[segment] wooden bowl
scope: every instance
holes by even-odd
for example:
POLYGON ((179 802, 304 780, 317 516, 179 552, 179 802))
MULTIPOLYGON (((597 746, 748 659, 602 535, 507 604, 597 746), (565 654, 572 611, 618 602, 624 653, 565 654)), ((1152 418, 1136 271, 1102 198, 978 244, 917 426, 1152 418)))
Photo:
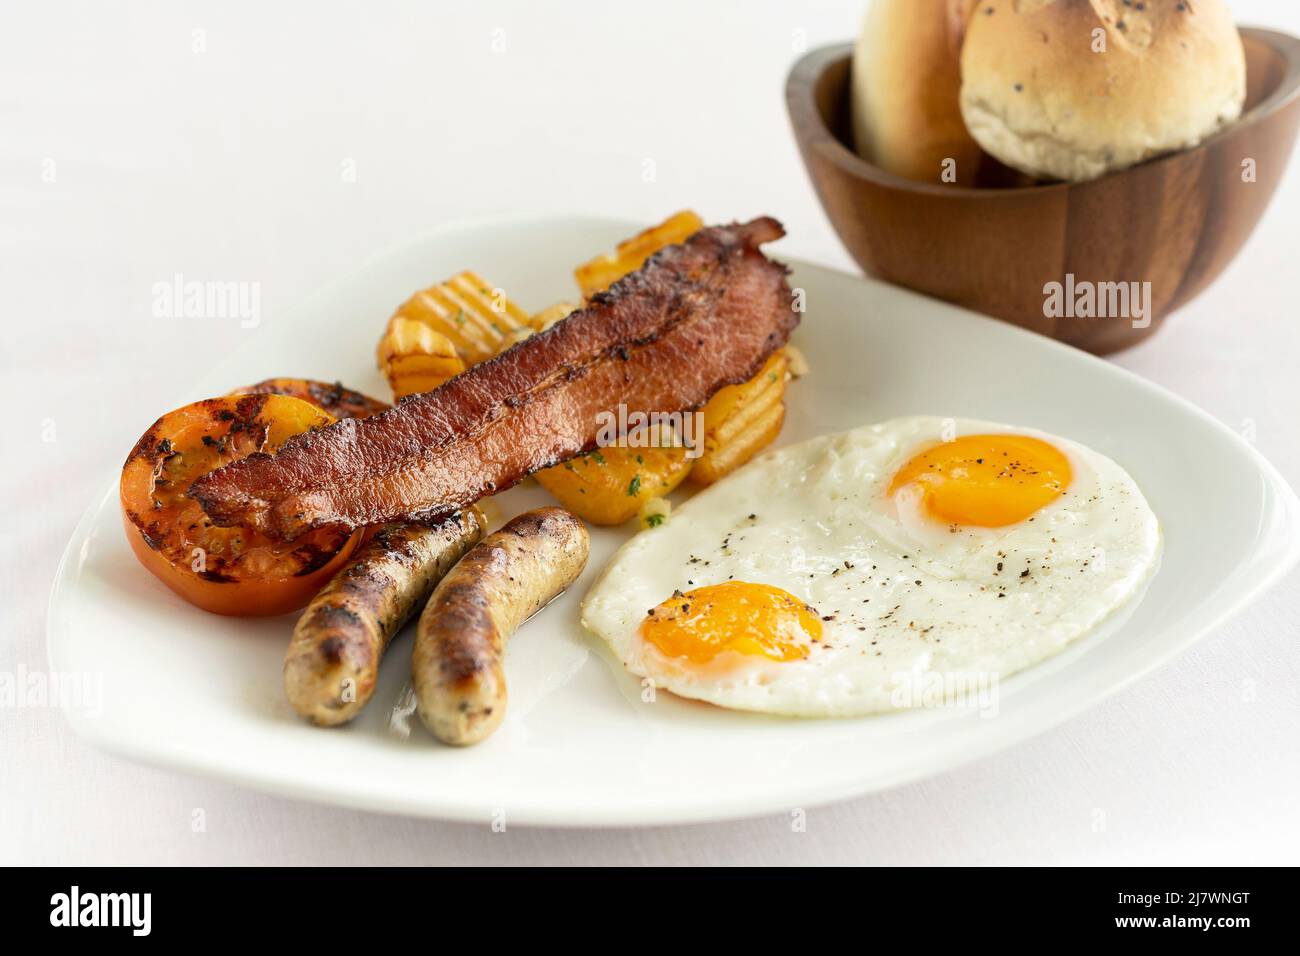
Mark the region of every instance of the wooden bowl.
POLYGON ((787 79, 787 104, 802 156, 823 206, 845 246, 866 274, 1015 323, 1101 355, 1131 346, 1152 334, 1169 314, 1193 298, 1222 272, 1244 245, 1272 197, 1289 159, 1300 125, 1300 40, 1277 32, 1243 28, 1248 74, 1247 109, 1239 121, 1195 148, 1164 156, 1090 182, 1013 185, 1017 176, 994 162, 983 165, 973 186, 910 181, 884 172, 852 152, 849 116, 850 43, 821 48, 800 58, 787 79), (1080 318, 1079 311, 1048 308, 1050 283, 1060 283, 1063 303, 1070 274, 1077 295, 1085 283, 1151 283, 1145 315, 1080 318), (1251 159, 1256 181, 1246 181, 1251 159), (1051 317, 1056 310, 1076 317, 1051 317))

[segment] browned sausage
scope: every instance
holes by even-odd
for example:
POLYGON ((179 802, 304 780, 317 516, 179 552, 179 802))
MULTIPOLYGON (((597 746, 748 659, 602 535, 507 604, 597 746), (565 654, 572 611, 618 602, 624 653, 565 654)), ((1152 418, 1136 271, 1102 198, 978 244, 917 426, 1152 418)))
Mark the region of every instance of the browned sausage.
POLYGON ((368 701, 375 688, 380 660, 390 640, 418 609, 449 569, 484 535, 484 518, 476 508, 432 524, 385 524, 358 553, 319 593, 298 621, 285 660, 283 676, 286 695, 297 713, 316 724, 330 726, 349 722, 368 701))
POLYGON ((589 548, 588 532, 579 519, 561 508, 549 507, 521 514, 473 548, 439 584, 420 618, 412 662, 412 676, 421 720, 438 739, 453 745, 475 744, 490 735, 503 720, 507 697, 503 660, 506 641, 525 620, 565 590, 578 576, 586 564, 589 548))

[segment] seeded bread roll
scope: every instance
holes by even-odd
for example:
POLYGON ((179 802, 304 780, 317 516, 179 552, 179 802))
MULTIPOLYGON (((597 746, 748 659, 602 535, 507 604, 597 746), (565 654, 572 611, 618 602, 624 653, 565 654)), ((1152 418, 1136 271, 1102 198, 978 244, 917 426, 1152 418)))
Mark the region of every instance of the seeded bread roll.
POLYGON ((946 160, 956 160, 956 182, 969 183, 980 166, 981 152, 965 128, 959 108, 961 44, 967 17, 976 0, 873 0, 852 59, 851 104, 855 149, 866 160, 891 173, 911 179, 940 182, 946 160))
POLYGON ((1131 166, 1160 154, 1190 148, 1241 116, 1246 88, 1244 50, 1224 0, 980 0, 969 24, 962 53, 961 111, 969 131, 982 148, 1012 168, 1040 178, 1081 181, 1131 166))

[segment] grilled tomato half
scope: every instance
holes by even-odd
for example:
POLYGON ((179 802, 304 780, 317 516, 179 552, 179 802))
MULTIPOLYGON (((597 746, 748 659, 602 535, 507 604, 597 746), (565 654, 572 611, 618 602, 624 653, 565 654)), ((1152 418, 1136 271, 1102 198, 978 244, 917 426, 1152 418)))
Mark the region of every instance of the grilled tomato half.
POLYGON ((120 485, 121 507, 128 541, 140 562, 174 592, 204 610, 224 615, 261 616, 287 613, 304 606, 352 554, 363 532, 321 528, 287 542, 274 540, 250 528, 213 526, 198 503, 185 496, 192 482, 205 473, 257 452, 272 453, 291 437, 334 423, 336 417, 302 399, 275 394, 256 394, 213 398, 166 413, 140 438, 124 465, 120 485))

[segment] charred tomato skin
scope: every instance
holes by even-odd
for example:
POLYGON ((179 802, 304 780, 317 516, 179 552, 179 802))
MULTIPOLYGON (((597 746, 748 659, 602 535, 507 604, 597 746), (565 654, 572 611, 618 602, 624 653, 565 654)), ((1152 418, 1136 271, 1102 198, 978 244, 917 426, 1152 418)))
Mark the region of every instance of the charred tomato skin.
POLYGON ((324 410, 339 419, 368 417, 388 409, 390 405, 357 391, 347 388, 338 382, 330 383, 315 380, 284 377, 267 379, 234 391, 230 395, 261 394, 273 394, 290 396, 301 399, 324 410))

